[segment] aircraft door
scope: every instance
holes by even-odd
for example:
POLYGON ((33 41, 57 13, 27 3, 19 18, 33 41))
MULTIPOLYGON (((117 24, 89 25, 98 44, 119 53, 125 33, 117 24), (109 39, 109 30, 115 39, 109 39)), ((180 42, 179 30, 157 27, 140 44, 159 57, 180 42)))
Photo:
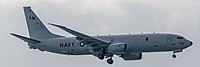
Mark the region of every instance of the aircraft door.
POLYGON ((172 43, 172 35, 168 35, 167 38, 167 43, 170 44, 172 43))
POLYGON ((173 35, 168 35, 167 38, 167 44, 165 45, 165 49, 168 50, 174 50, 174 47, 178 46, 177 45, 175 41, 173 41, 173 35))

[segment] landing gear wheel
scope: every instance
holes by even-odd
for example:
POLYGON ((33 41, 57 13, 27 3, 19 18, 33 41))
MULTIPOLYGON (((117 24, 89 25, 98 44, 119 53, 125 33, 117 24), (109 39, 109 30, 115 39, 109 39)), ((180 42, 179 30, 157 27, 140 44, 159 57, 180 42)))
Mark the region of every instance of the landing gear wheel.
POLYGON ((113 64, 113 62, 112 58, 108 59, 107 60, 108 65, 109 64, 113 64))
POLYGON ((104 55, 103 54, 99 54, 98 57, 101 61, 102 60, 104 59, 104 55))
POLYGON ((174 54, 171 56, 174 58, 176 58, 176 55, 174 54))

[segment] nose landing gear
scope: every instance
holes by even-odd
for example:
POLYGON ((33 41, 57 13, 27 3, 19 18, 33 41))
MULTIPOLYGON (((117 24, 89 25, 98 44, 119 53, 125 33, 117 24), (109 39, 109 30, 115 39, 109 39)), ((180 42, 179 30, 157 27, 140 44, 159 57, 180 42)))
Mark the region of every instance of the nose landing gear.
POLYGON ((172 56, 174 58, 176 58, 176 56, 174 52, 172 56))
POLYGON ((182 52, 182 49, 177 49, 179 50, 174 50, 173 53, 172 57, 175 58, 176 58, 175 52, 176 53, 182 52))

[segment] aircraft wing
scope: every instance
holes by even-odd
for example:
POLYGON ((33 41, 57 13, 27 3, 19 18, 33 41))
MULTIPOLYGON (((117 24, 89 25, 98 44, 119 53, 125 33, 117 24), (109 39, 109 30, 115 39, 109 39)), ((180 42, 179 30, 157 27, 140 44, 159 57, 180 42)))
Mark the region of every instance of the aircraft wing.
POLYGON ((76 39, 89 46, 95 47, 96 46, 100 46, 105 47, 103 46, 108 46, 109 42, 96 38, 89 36, 79 32, 73 30, 65 27, 63 26, 58 25, 50 23, 49 24, 62 29, 63 30, 77 37, 76 38, 76 39))

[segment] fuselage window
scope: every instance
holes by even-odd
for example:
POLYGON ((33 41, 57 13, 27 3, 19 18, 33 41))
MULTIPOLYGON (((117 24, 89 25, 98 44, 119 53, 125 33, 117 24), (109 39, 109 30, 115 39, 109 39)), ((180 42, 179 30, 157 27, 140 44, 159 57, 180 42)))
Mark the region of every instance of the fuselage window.
POLYGON ((177 37, 177 39, 185 39, 182 37, 177 37))
POLYGON ((146 39, 147 42, 149 40, 147 36, 146 39))

